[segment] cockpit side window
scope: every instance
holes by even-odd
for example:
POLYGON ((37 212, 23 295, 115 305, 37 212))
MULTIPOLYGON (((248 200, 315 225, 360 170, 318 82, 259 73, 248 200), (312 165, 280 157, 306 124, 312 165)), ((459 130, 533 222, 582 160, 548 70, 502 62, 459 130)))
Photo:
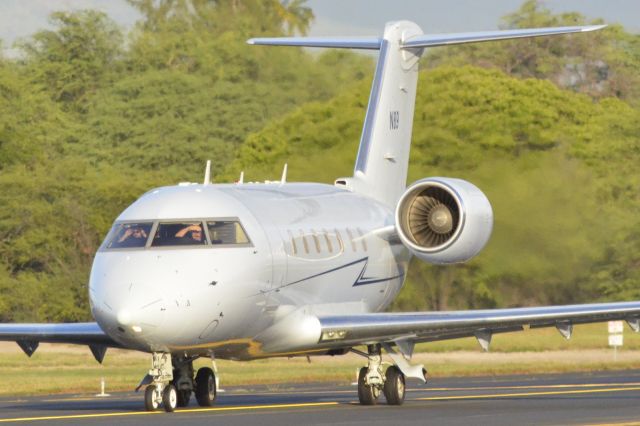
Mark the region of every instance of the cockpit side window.
POLYGON ((159 223, 151 244, 152 247, 169 246, 200 245, 205 245, 207 242, 203 229, 202 222, 196 221, 191 222, 185 222, 159 223))
POLYGON ((114 249, 119 248, 144 248, 151 230, 153 223, 151 222, 143 222, 141 223, 126 223, 116 224, 116 228, 112 235, 113 235, 106 248, 114 249))
POLYGON ((207 224, 210 240, 213 245, 230 244, 251 244, 243 228, 239 222, 234 220, 221 220, 219 221, 208 221, 207 224))

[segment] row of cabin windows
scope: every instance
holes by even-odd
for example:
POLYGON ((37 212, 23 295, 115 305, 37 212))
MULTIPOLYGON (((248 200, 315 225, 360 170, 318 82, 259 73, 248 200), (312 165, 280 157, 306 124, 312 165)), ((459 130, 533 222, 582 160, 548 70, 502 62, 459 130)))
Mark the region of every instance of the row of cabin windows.
POLYGON ((345 241, 348 241, 351 252, 356 252, 360 249, 366 252, 368 250, 366 240, 363 238, 364 234, 360 228, 352 229, 346 228, 343 235, 339 229, 328 231, 324 229, 317 231, 312 229, 306 233, 304 230, 291 231, 287 231, 289 238, 287 246, 287 254, 294 256, 306 256, 316 254, 333 254, 342 253, 345 249, 345 241))

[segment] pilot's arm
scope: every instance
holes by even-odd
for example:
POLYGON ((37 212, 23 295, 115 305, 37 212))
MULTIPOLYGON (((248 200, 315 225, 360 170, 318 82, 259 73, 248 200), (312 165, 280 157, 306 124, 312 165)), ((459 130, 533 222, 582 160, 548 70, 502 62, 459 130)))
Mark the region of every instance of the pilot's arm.
POLYGON ((175 237, 179 238, 183 238, 187 233, 191 231, 202 232, 201 226, 199 225, 194 224, 186 227, 179 231, 175 234, 175 237))

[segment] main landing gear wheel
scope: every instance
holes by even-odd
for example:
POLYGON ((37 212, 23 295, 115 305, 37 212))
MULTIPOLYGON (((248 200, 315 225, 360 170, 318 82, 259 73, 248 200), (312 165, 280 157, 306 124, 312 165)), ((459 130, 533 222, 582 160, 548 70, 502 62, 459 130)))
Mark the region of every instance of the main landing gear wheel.
POLYGON ((217 391, 216 386, 215 376, 211 368, 203 367, 198 370, 195 378, 196 386, 195 394, 199 405, 205 407, 212 406, 216 398, 217 391))
POLYGON ((383 391, 388 404, 391 405, 403 405, 405 394, 405 378, 403 373, 395 366, 390 366, 385 373, 385 381, 383 391))
POLYGON ((178 396, 176 388, 173 384, 168 384, 163 391, 162 398, 164 408, 166 412, 172 412, 176 410, 178 396))
POLYGON ((375 405, 377 401, 380 394, 380 389, 376 386, 366 384, 366 378, 368 371, 368 367, 362 367, 359 372, 358 379, 358 394, 359 400, 362 405, 375 405))
POLYGON ((158 402, 156 398, 156 385, 148 385, 145 390, 145 409, 148 411, 156 411, 159 406, 158 402))

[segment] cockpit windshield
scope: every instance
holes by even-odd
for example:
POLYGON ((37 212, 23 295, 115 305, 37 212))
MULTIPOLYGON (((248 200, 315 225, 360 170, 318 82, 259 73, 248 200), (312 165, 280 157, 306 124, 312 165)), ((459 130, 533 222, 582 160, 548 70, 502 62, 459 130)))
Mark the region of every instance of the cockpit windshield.
POLYGON ((203 245, 207 243, 203 228, 202 222, 181 222, 179 223, 160 223, 155 234, 151 245, 152 247, 165 246, 201 245, 203 245))
POLYGON ((116 228, 110 241, 107 246, 107 248, 141 248, 145 247, 149 235, 153 224, 152 222, 146 222, 142 223, 125 223, 116 225, 116 228))
POLYGON ((252 244, 238 218, 224 218, 208 219, 191 219, 128 223, 115 223, 102 249, 149 248, 182 246, 199 247, 251 247, 252 244))

